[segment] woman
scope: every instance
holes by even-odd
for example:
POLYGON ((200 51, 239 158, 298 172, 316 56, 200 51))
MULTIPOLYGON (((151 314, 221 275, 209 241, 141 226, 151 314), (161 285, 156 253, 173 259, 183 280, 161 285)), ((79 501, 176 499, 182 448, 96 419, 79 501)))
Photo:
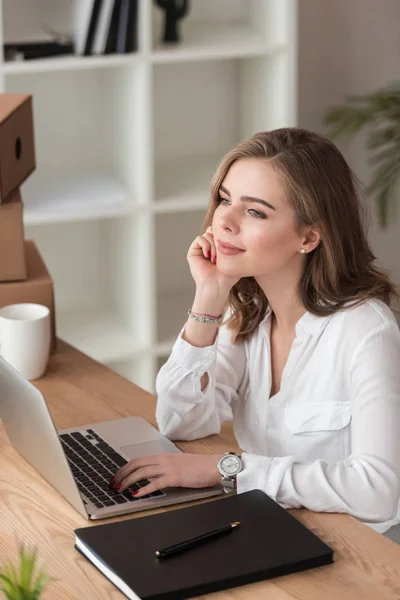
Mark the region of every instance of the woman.
POLYGON ((136 497, 167 486, 205 487, 224 481, 224 487, 237 487, 238 493, 259 487, 284 508, 305 507, 314 511, 349 513, 382 533, 400 521, 400 331, 388 304, 399 296, 385 274, 375 267, 360 216, 361 207, 352 173, 338 149, 329 140, 301 129, 290 128, 260 133, 241 143, 224 157, 212 182, 211 200, 201 235, 189 246, 188 261, 197 289, 187 321, 157 379, 158 402, 156 415, 160 430, 172 439, 191 440, 219 432, 222 421, 233 420, 237 440, 244 454, 221 460, 222 456, 176 454, 145 457, 131 461, 117 473, 114 483, 120 490, 145 477, 153 479, 136 497))

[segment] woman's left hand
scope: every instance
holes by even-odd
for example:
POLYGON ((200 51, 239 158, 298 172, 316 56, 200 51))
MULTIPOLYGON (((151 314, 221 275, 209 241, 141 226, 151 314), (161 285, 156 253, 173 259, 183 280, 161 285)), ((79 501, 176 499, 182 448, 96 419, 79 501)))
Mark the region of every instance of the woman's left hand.
POLYGON ((117 471, 109 486, 120 493, 133 484, 143 479, 151 479, 150 483, 134 494, 135 498, 139 498, 152 492, 168 487, 182 487, 195 488, 210 487, 221 482, 221 476, 218 471, 217 464, 222 455, 204 455, 180 453, 164 453, 133 459, 117 471))

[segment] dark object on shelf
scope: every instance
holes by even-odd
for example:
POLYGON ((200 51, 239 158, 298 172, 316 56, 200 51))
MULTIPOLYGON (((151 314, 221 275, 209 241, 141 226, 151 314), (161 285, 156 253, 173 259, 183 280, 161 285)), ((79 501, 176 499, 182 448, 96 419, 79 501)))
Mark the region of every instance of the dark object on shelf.
POLYGON ((45 58, 62 55, 73 54, 74 50, 72 41, 61 43, 54 41, 49 42, 45 41, 46 42, 22 43, 8 43, 4 44, 4 52, 5 60, 8 61, 29 60, 34 59, 45 58))
POLYGON ((137 50, 138 6, 138 0, 75 0, 75 7, 73 15, 73 36, 75 54, 87 56, 120 53, 129 53, 137 50))
POLYGON ((117 40, 117 45, 116 49, 117 53, 129 53, 137 50, 138 41, 138 0, 122 0, 120 12, 117 40))
POLYGON ((190 7, 189 0, 155 0, 155 2, 159 7, 165 11, 164 35, 163 36, 162 42, 167 44, 171 43, 172 44, 180 42, 180 37, 178 29, 178 21, 186 15, 190 7))
POLYGON ((102 0, 93 0, 92 9, 89 22, 85 23, 87 27, 85 44, 84 46, 83 55, 86 56, 90 55, 92 52, 92 47, 96 33, 96 30, 99 24, 100 15, 102 4, 102 0))
POLYGON ((110 23, 104 52, 105 54, 116 53, 129 53, 137 50, 137 29, 138 7, 138 0, 114 0, 114 5, 110 23))
POLYGON ((113 7, 109 25, 105 44, 104 53, 105 54, 115 53, 116 51, 118 31, 122 0, 114 0, 114 5, 113 7))

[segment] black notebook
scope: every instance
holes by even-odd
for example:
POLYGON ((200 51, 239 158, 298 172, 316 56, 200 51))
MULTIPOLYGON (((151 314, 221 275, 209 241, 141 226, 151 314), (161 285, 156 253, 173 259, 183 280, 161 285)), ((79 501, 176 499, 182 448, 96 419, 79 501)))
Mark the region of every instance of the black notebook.
POLYGON ((129 598, 147 600, 177 600, 217 591, 333 563, 333 550, 278 504, 259 489, 194 506, 178 509, 159 514, 75 530, 76 538, 76 548, 113 582, 129 598), (157 558, 155 552, 169 546, 230 523, 238 520, 241 524, 228 534, 206 542, 185 552, 166 558, 157 558))

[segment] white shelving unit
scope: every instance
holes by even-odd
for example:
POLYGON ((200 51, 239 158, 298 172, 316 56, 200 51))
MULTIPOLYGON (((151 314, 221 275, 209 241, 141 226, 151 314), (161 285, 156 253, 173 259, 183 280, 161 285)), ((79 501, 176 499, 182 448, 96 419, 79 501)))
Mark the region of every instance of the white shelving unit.
MULTIPOLYGON (((296 0, 192 0, 189 14, 179 23, 183 41, 173 49, 160 45, 162 11, 150 0, 139 0, 139 50, 133 54, 98 57, 66 57, 0 64, 0 91, 31 93, 33 97, 37 170, 22 186, 26 239, 35 239, 55 282, 57 335, 152 392, 156 373, 169 354, 173 342, 184 323, 195 291, 186 260, 187 249, 200 229, 208 200, 209 182, 221 157, 236 143, 260 130, 296 124, 296 0)), ((2 0, 0 35, 9 42, 17 35, 32 36, 26 24, 50 23, 53 28, 68 32, 72 3, 66 0, 2 0)))

